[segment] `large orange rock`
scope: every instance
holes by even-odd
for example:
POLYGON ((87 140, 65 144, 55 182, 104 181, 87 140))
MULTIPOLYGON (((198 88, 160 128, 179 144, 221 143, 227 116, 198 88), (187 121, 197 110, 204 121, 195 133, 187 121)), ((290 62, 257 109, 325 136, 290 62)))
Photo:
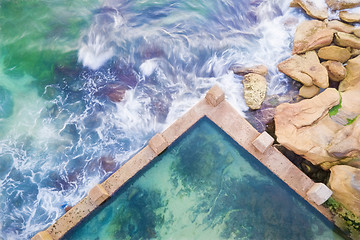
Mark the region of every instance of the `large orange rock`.
POLYGON ((337 32, 333 29, 328 29, 326 23, 316 20, 311 20, 309 21, 305 21, 299 24, 295 33, 294 39, 293 50, 292 49, 293 54, 297 54, 304 53, 308 51, 317 49, 331 44, 333 40, 334 33, 337 32))
POLYGON ((292 7, 300 7, 310 16, 317 19, 324 20, 328 18, 328 10, 326 5, 324 1, 324 4, 314 4, 314 1, 312 0, 293 0, 290 5, 292 7))
POLYGON ((345 164, 353 159, 360 159, 360 118, 357 117, 360 115, 360 83, 352 88, 340 94, 336 89, 329 88, 312 99, 304 100, 300 102, 293 104, 288 103, 279 105, 276 109, 275 116, 275 133, 278 138, 277 141, 287 148, 302 156, 311 162, 316 165, 321 165, 322 168, 327 169, 334 165, 341 163, 345 164))
POLYGON ((360 1, 358 0, 325 0, 327 4, 331 9, 335 10, 339 10, 343 9, 352 8, 359 6, 360 6, 360 1))
POLYGON ((357 85, 360 81, 360 56, 356 56, 358 57, 352 59, 347 62, 346 68, 347 74, 344 80, 340 83, 339 88, 340 91, 344 91, 348 89, 352 88, 357 85))
POLYGON ((342 203, 344 206, 358 217, 360 217, 360 169, 349 166, 343 165, 339 165, 331 168, 331 172, 329 182, 329 186, 333 192, 332 197, 336 200, 342 203))
POLYGON ((302 83, 306 86, 310 86, 315 85, 321 88, 327 88, 329 85, 328 70, 322 65, 321 65, 318 57, 315 51, 310 51, 306 53, 299 55, 295 55, 277 65, 279 70, 293 79, 302 83))
POLYGON ((277 137, 277 141, 284 146, 307 159, 316 165, 327 162, 337 161, 337 158, 329 155, 326 149, 335 134, 342 126, 331 120, 328 113, 331 108, 339 104, 340 100, 340 96, 337 90, 332 88, 325 89, 325 91, 311 99, 307 99, 294 104, 285 103, 278 106, 275 113, 275 133, 277 137))

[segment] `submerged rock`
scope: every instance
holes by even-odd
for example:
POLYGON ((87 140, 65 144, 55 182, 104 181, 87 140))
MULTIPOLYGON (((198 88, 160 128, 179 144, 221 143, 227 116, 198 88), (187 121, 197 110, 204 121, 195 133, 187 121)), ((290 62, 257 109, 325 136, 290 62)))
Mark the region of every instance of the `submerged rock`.
POLYGON ((258 74, 264 76, 266 76, 268 72, 268 70, 266 66, 264 65, 258 65, 251 67, 246 67, 235 65, 236 66, 232 66, 231 69, 235 74, 243 76, 247 74, 252 73, 258 74))
POLYGON ((329 181, 329 185, 333 193, 332 197, 336 200, 342 203, 344 206, 358 217, 360 217, 360 169, 349 166, 342 165, 338 165, 331 168, 331 172, 329 181))
POLYGON ((349 8, 353 8, 359 6, 360 6, 360 1, 356 0, 325 0, 327 5, 333 10, 340 10, 349 8))
POLYGON ((345 79, 347 73, 346 69, 341 62, 333 61, 327 61, 320 63, 327 69, 330 80, 338 82, 344 80, 344 77, 345 79))
POLYGON ((335 30, 327 28, 326 23, 321 21, 315 20, 311 20, 309 21, 304 21, 297 27, 294 39, 293 49, 292 53, 297 54, 304 53, 308 51, 317 49, 326 46, 330 45, 333 40, 333 37, 335 30))
POLYGON ((246 103, 249 107, 250 108, 254 110, 256 109, 260 109, 261 107, 262 102, 265 100, 266 94, 267 85, 265 77, 261 75, 253 73, 252 73, 245 75, 243 80, 244 88, 244 96, 246 103))
POLYGON ((344 91, 353 87, 359 83, 360 79, 360 56, 357 56, 357 57, 348 61, 346 66, 347 74, 344 80, 340 83, 339 87, 339 91, 344 91))
POLYGON ((325 2, 323 5, 315 4, 313 0, 293 0, 290 4, 291 7, 300 7, 310 16, 318 19, 323 20, 328 18, 328 10, 325 4, 325 2))
POLYGON ((10 91, 0 86, 0 119, 3 118, 7 118, 11 116, 13 112, 14 103, 13 100, 12 95, 10 91))
POLYGON ((321 65, 318 57, 315 51, 310 51, 306 53, 301 55, 295 55, 288 59, 278 64, 278 69, 285 74, 297 81, 301 82, 306 86, 310 86, 315 85, 321 88, 326 88, 329 86, 328 73, 325 67, 321 65))

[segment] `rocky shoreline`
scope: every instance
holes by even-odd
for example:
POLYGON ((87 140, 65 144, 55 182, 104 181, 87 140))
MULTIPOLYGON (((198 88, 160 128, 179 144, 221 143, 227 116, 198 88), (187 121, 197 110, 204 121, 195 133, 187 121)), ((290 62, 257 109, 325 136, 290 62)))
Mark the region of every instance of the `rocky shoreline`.
POLYGON ((311 171, 315 169, 323 175, 322 179, 315 177, 314 181, 323 181, 333 192, 332 197, 324 204, 333 212, 335 224, 353 239, 360 239, 360 117, 360 53, 360 28, 355 24, 360 23, 360 13, 356 13, 352 8, 360 6, 360 0, 294 0, 289 6, 302 8, 309 16, 316 19, 302 22, 298 25, 293 42, 292 56, 278 64, 278 70, 301 84, 296 103, 283 103, 275 107, 262 106, 266 95, 266 81, 264 77, 267 73, 265 66, 257 66, 249 68, 232 67, 235 74, 243 75, 244 95, 246 102, 253 114, 259 113, 269 126, 273 116, 274 122, 274 130, 268 129, 269 133, 274 135, 283 151, 294 152, 293 158, 302 159, 297 165, 306 173, 311 176, 311 171))

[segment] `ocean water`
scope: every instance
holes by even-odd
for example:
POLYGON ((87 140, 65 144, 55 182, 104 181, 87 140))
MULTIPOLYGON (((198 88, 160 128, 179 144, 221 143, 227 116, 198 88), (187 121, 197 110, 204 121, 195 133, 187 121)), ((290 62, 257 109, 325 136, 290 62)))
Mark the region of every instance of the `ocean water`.
POLYGON ((159 1, 137 0, 0 0, 0 239, 29 239, 37 232, 46 228, 65 212, 65 207, 74 205, 85 196, 91 187, 102 181, 144 146, 156 132, 160 132, 202 98, 208 89, 216 83, 226 91, 228 101, 240 112, 248 111, 242 96, 242 78, 235 75, 228 69, 235 64, 249 66, 262 63, 269 67, 268 84, 268 95, 285 94, 292 81, 277 71, 276 64, 290 55, 292 39, 297 23, 307 18, 301 10, 288 8, 290 0, 279 1, 275 0, 163 0, 159 1))
POLYGON ((167 239, 283 239, 289 240, 302 239, 306 240, 315 239, 344 239, 333 230, 333 226, 321 215, 266 168, 256 159, 209 120, 204 118, 161 155, 155 159, 153 164, 138 175, 117 192, 115 196, 62 239, 66 240, 167 239))

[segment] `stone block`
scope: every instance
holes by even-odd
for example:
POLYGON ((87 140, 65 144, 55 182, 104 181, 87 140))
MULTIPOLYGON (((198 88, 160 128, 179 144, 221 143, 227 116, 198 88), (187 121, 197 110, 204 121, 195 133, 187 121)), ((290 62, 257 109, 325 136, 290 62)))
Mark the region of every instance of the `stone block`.
POLYGON ((161 134, 157 134, 151 138, 149 142, 149 144, 150 148, 154 151, 156 155, 158 155, 164 151, 169 145, 162 135, 161 134))
POLYGON ((109 195, 105 189, 99 184, 98 184, 90 190, 88 195, 91 202, 98 206, 104 202, 105 200, 109 198, 109 195))
POLYGON ((252 143, 259 152, 263 153, 273 144, 274 140, 267 132, 264 132, 260 134, 252 143))
POLYGON ((316 183, 308 190, 307 195, 309 199, 310 200, 314 202, 318 205, 320 205, 330 198, 333 192, 324 184, 322 183, 316 183))
POLYGON ((53 240, 53 239, 50 234, 46 231, 44 231, 37 233, 33 238, 32 236, 31 240, 53 240))
POLYGON ((207 93, 205 98, 208 103, 214 107, 215 107, 221 103, 225 98, 225 95, 223 91, 218 85, 214 85, 207 93))

